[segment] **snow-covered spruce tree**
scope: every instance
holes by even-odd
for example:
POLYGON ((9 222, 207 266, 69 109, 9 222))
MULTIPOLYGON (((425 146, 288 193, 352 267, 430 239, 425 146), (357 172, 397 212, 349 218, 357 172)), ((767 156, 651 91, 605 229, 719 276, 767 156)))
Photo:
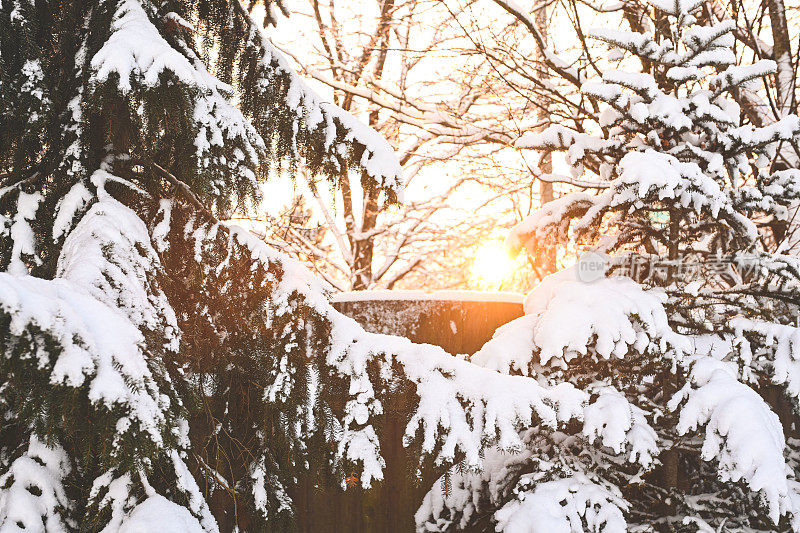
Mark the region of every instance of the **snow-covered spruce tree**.
POLYGON ((503 327, 470 361, 506 373, 535 377, 542 385, 573 384, 591 396, 583 421, 554 432, 531 430, 521 434, 525 445, 514 453, 500 449, 486 452, 485 469, 476 472, 457 464, 430 490, 416 516, 420 530, 492 529, 507 531, 710 531, 800 530, 798 403, 800 396, 800 330, 797 326, 800 298, 800 258, 780 254, 767 222, 785 219, 800 194, 800 172, 771 168, 781 145, 800 145, 800 120, 793 115, 763 129, 741 124, 742 114, 730 95, 749 80, 769 75, 775 67, 769 60, 746 66, 735 66, 733 24, 703 26, 701 1, 653 0, 645 13, 654 18, 653 34, 604 29, 592 32, 591 37, 616 49, 624 64, 637 72, 610 69, 582 85, 583 96, 599 103, 598 117, 577 117, 575 130, 561 125, 518 139, 519 148, 564 152, 574 179, 590 191, 569 193, 549 203, 514 229, 508 243, 536 254, 544 245, 558 245, 574 239, 599 254, 545 279, 526 299, 525 316, 503 327), (611 270, 592 283, 590 266, 604 254, 611 270))
POLYGON ((542 387, 533 379, 502 374, 403 339, 369 334, 329 306, 325 287, 300 266, 244 230, 219 222, 258 199, 259 179, 301 163, 334 181, 350 171, 391 198, 402 190, 399 166, 386 142, 338 108, 318 100, 275 51, 238 0, 168 1, 133 0, 69 1, 2 0, 0 10, 0 417, 0 531, 283 531, 292 527, 297 477, 311 471, 343 486, 345 473, 356 469, 365 488, 382 477, 381 436, 384 407, 399 391, 411 389, 419 396, 406 430, 407 441, 442 463, 460 459, 477 468, 486 444, 519 448, 521 429, 539 424, 555 428, 582 414, 587 395, 573 386, 542 387))

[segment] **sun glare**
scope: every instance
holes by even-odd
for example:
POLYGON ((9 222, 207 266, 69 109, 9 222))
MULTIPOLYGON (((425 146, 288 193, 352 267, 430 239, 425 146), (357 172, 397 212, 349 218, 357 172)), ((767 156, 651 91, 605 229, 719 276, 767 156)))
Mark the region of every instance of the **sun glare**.
POLYGON ((490 288, 499 289, 503 281, 508 277, 512 270, 513 265, 513 261, 503 246, 499 244, 486 244, 477 249, 474 256, 471 268, 471 281, 485 288, 490 288))

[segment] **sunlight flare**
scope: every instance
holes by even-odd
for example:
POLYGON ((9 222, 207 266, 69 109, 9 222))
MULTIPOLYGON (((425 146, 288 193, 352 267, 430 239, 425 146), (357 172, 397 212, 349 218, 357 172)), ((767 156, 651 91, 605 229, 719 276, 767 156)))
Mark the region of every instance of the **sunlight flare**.
POLYGON ((476 250, 471 267, 471 281, 485 288, 499 288, 502 284, 511 274, 513 267, 513 261, 505 247, 502 244, 494 243, 483 245, 476 250))

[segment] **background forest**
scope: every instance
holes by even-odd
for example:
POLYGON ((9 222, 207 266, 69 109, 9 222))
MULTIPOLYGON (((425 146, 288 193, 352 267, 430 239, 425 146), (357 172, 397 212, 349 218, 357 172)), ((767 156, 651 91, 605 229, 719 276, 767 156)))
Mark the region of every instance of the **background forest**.
MULTIPOLYGON (((334 192, 323 183, 308 187, 309 178, 280 180, 269 189, 280 201, 270 203, 268 224, 256 227, 289 244, 290 253, 308 263, 339 290, 387 288, 428 289, 467 288, 527 292, 539 278, 576 258, 575 248, 483 265, 481 258, 499 254, 508 230, 548 200, 575 189, 568 165, 556 152, 527 150, 514 144, 523 133, 561 123, 579 132, 597 127, 580 96, 578 79, 563 76, 566 65, 584 76, 596 75, 621 61, 607 46, 586 37, 587 30, 598 26, 619 27, 641 32, 648 29, 648 2, 546 1, 523 6, 517 11, 530 15, 531 28, 503 3, 426 0, 383 2, 343 2, 311 0, 294 5, 290 24, 276 26, 272 39, 316 90, 378 130, 397 150, 407 184, 408 200, 402 208, 383 204, 363 193, 357 183, 334 192), (544 49, 553 53, 548 63, 544 49)), ((790 3, 715 1, 704 7, 709 22, 736 21, 734 52, 741 63, 781 57, 780 75, 758 78, 737 99, 754 125, 767 125, 787 113, 797 113, 797 50, 800 37, 800 7, 790 3)), ((637 65, 630 57, 623 63, 637 65)))

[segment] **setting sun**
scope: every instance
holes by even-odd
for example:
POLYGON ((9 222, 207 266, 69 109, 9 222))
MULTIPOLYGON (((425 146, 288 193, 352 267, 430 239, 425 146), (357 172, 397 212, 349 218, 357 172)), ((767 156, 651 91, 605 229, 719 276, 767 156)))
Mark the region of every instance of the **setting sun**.
POLYGON ((476 250, 471 269, 471 281, 487 288, 498 288, 511 272, 513 264, 513 261, 504 247, 500 244, 487 244, 480 247, 476 250))

